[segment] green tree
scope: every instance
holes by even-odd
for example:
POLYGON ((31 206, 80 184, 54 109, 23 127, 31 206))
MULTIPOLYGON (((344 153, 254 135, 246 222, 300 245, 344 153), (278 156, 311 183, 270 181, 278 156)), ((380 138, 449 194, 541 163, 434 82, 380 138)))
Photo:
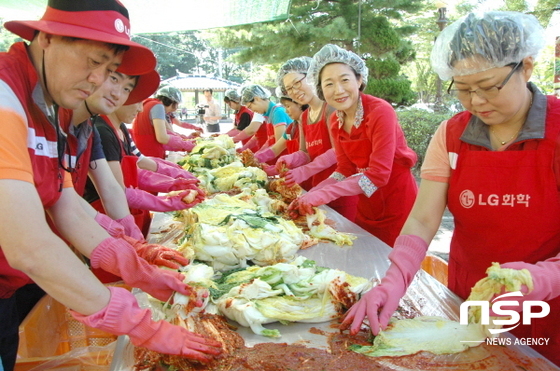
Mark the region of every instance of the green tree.
POLYGON ((219 43, 227 48, 241 48, 234 58, 241 63, 247 62, 260 63, 276 66, 291 58, 306 55, 311 56, 327 43, 333 43, 357 53, 366 60, 372 77, 365 92, 375 94, 396 104, 403 104, 414 98, 409 81, 400 74, 400 65, 413 60, 415 54, 411 44, 406 38, 414 32, 415 28, 398 24, 411 13, 418 11, 422 6, 422 0, 324 0, 320 1, 294 0, 292 4, 290 20, 280 23, 266 23, 240 26, 216 31, 219 43))
POLYGON ((7 30, 3 25, 4 23, 4 19, 0 17, 0 52, 8 51, 9 47, 15 42, 23 40, 16 35, 7 30))

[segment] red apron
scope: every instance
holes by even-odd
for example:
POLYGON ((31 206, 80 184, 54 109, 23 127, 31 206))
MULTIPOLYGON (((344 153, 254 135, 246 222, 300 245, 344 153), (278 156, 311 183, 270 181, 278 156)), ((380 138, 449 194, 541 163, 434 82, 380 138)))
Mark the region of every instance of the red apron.
MULTIPOLYGON (((121 153, 122 157, 121 161, 121 165, 125 187, 137 187, 138 176, 137 171, 137 165, 138 157, 136 156, 127 155, 116 130, 110 123, 110 119, 104 116, 103 118, 108 125, 112 128, 115 135, 121 148, 121 153)), ((130 209, 130 213, 134 218, 136 224, 142 232, 145 237, 148 234, 151 220, 150 219, 150 215, 148 210, 130 209)), ((101 282, 106 283, 120 281, 121 278, 101 269, 91 268, 92 272, 96 275, 101 282)), ((100 212, 105 213, 101 200, 99 199, 91 203, 94 208, 100 212)))
MULTIPOLYGON (((325 102, 323 105, 321 118, 315 124, 309 124, 309 109, 305 110, 302 115, 302 121, 306 144, 306 148, 312 162, 318 156, 333 148, 332 147, 329 132, 327 125, 327 105, 325 102)), ((359 195, 349 196, 341 197, 327 204, 330 207, 349 220, 354 222, 357 214, 357 207, 359 195)), ((336 170, 336 163, 334 165, 314 175, 311 179, 311 186, 314 187, 330 176, 336 170)))
POLYGON ((165 157, 165 151, 162 144, 157 141, 153 124, 150 118, 150 110, 156 105, 162 102, 154 98, 148 98, 143 103, 143 111, 137 115, 132 124, 132 133, 134 141, 137 147, 143 155, 156 157, 164 159, 165 157))
MULTIPOLYGON (((300 134, 299 130, 301 124, 294 120, 286 129, 286 136, 287 140, 286 141, 287 148, 286 150, 288 154, 294 153, 300 150, 300 134)), ((312 188, 312 184, 311 179, 307 179, 299 184, 302 188, 308 191, 312 188)))
MULTIPOLYGON (((269 117, 273 117, 272 116, 276 108, 280 106, 279 104, 274 106, 270 112, 270 116, 266 118, 266 127, 267 141, 267 145, 268 147, 272 147, 276 142, 275 129, 275 125, 274 127, 273 123, 269 122, 269 117)), ((274 165, 279 157, 284 155, 288 153, 286 149, 279 154, 279 155, 272 159, 266 162, 269 165, 274 165)))
MULTIPOLYGON (((448 193, 448 207, 454 216, 455 227, 451 243, 449 262, 449 288, 465 300, 475 283, 486 276, 485 272, 492 262, 503 263, 517 261, 535 263, 556 255, 560 250, 560 199, 553 167, 554 154, 560 129, 558 114, 555 120, 547 116, 546 139, 529 141, 523 150, 490 151, 486 150, 470 150, 469 145, 461 141, 456 169, 451 174, 448 193)), ((552 310, 547 317, 532 320, 532 325, 519 325, 512 333, 519 337, 550 338, 548 345, 532 347, 560 366, 560 297, 549 301, 552 310)))

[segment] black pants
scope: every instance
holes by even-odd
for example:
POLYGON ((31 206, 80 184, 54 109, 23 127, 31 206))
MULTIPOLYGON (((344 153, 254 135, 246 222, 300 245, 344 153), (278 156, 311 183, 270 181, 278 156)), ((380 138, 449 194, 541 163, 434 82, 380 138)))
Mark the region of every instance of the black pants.
POLYGON ((5 371, 13 371, 16 360, 19 337, 18 330, 19 324, 16 300, 16 295, 5 299, 0 299, 0 355, 3 367, 5 371))
POLYGON ((213 133, 220 132, 220 127, 219 123, 215 124, 207 124, 207 131, 213 133))

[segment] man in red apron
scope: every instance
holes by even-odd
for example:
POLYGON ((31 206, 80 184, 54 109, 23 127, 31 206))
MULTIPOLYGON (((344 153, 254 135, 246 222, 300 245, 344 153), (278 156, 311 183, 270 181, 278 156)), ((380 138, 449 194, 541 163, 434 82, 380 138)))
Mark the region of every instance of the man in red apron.
POLYGON ((369 292, 350 310, 343 324, 356 332, 366 314, 375 334, 385 326, 421 263, 429 242, 434 237, 446 204, 454 215, 455 227, 450 247, 449 270, 449 288, 466 300, 473 286, 486 276, 486 270, 494 263, 499 263, 501 269, 525 269, 530 273, 533 287, 532 291, 523 285, 520 291, 524 295, 514 309, 520 311, 525 300, 547 301, 551 312, 543 318, 533 318, 530 324, 519 323, 512 333, 518 337, 547 340, 531 346, 554 363, 560 365, 560 247, 560 176, 560 101, 552 96, 546 97, 529 81, 534 67, 534 58, 544 44, 544 31, 534 16, 513 12, 490 12, 478 14, 469 14, 444 30, 436 41, 432 55, 432 65, 442 79, 453 78, 448 90, 456 96, 467 110, 442 123, 430 143, 422 169, 422 179, 418 199, 390 256, 392 263, 380 285, 369 292))

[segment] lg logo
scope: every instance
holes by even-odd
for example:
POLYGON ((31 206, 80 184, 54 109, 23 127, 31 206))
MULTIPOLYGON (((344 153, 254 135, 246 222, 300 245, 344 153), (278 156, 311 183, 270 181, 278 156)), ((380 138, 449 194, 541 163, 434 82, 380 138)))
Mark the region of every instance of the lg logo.
MULTIPOLYGON (((492 300, 492 311, 499 316, 509 316, 509 319, 493 319, 491 324, 501 326, 512 326, 495 329, 487 329, 492 335, 509 331, 519 326, 520 322, 522 316, 522 324, 526 325, 531 323, 531 318, 542 318, 546 316, 550 313, 550 307, 548 303, 541 301, 524 301, 522 305, 522 315, 518 312, 505 307, 518 306, 519 302, 516 300, 498 300, 510 297, 520 297, 524 296, 521 292, 517 291, 504 294, 497 297, 492 300), (541 310, 533 310, 539 308, 541 310)), ((460 305, 460 325, 468 325, 468 316, 469 307, 474 306, 481 306, 481 316, 480 320, 482 325, 490 325, 490 303, 487 301, 466 301, 460 305)))

